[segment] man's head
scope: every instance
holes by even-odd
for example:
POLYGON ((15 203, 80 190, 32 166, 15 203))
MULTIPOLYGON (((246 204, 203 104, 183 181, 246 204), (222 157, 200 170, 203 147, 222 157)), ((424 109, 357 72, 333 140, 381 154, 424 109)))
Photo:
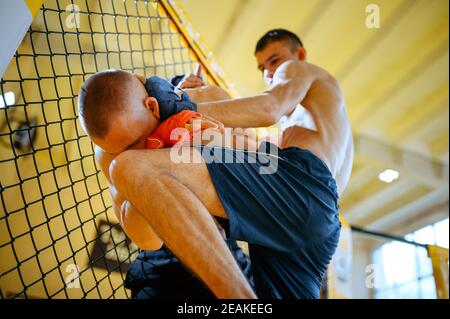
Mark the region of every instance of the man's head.
POLYGON ((285 29, 275 29, 269 31, 261 37, 257 43, 255 50, 255 55, 257 59, 258 68, 262 73, 267 84, 271 83, 274 73, 280 64, 288 60, 306 60, 306 52, 301 41, 297 35, 285 29))
POLYGON ((90 77, 81 88, 78 100, 78 106, 81 124, 93 142, 108 153, 118 153, 131 148, 142 148, 145 143, 145 137, 152 132, 159 124, 159 109, 157 100, 148 95, 143 84, 144 79, 133 75, 125 71, 113 69, 99 72, 90 77))

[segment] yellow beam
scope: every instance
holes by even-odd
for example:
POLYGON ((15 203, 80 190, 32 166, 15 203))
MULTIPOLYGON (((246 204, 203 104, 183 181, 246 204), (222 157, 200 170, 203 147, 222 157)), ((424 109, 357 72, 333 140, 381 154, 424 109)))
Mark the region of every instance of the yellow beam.
POLYGON ((194 54, 207 72, 208 74, 215 84, 227 90, 233 97, 237 94, 229 84, 230 82, 226 80, 223 73, 218 64, 214 59, 212 55, 212 51, 199 39, 199 34, 194 29, 181 6, 177 1, 161 0, 160 2, 162 10, 171 18, 174 23, 175 28, 176 28, 186 41, 188 45, 192 50, 194 54))
POLYGON ((432 262, 433 269, 433 273, 435 280, 437 295, 439 299, 449 299, 449 269, 448 265, 449 259, 449 250, 445 248, 433 245, 428 245, 428 255, 432 262))
POLYGON ((354 205, 363 201, 386 188, 390 186, 395 185, 396 181, 389 185, 383 182, 378 179, 377 174, 374 174, 375 176, 367 181, 357 189, 354 190, 354 192, 348 194, 343 198, 341 199, 339 203, 341 210, 345 216, 346 212, 351 209, 354 205))
POLYGON ((406 176, 415 182, 435 188, 439 188, 448 187, 448 164, 437 161, 430 157, 396 147, 384 142, 365 136, 357 135, 354 137, 355 145, 355 157, 359 157, 375 169, 382 170, 389 168, 398 170, 402 176, 406 176))
MULTIPOLYGON (((442 134, 435 139, 431 141, 431 142, 428 146, 433 156, 439 157, 443 155, 445 155, 445 153, 449 151, 449 138, 448 125, 448 121, 447 123, 447 131, 442 133, 442 134)), ((448 116, 447 119, 448 120, 448 116)))
POLYGON ((39 11, 41 6, 43 2, 43 0, 25 0, 25 2, 29 9, 31 13, 33 18, 34 18, 39 11))
POLYGON ((413 202, 419 198, 429 193, 432 189, 428 187, 424 186, 418 186, 410 191, 403 194, 396 200, 387 203, 378 209, 374 211, 362 218, 354 222, 355 223, 361 226, 365 226, 370 224, 385 216, 401 207, 413 202))
MULTIPOLYGON (((436 87, 428 94, 424 95, 422 99, 416 101, 412 101, 414 104, 407 108, 406 112, 403 112, 400 116, 393 118, 388 122, 381 126, 381 129, 388 134, 390 140, 400 141, 408 140, 409 132, 414 131, 419 127, 428 123, 430 119, 438 116, 442 116, 444 111, 448 109, 448 96, 449 92, 448 85, 448 81, 436 87)), ((448 126, 444 129, 448 132, 448 126)))

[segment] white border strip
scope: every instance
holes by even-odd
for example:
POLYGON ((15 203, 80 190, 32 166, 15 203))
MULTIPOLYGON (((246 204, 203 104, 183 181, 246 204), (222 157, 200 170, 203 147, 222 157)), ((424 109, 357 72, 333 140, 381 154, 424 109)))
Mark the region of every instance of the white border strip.
POLYGON ((0 78, 2 77, 11 60, 24 37, 28 29, 32 22, 32 15, 24 0, 14 0, 6 1, 2 0, 0 3, 0 59, 0 78))

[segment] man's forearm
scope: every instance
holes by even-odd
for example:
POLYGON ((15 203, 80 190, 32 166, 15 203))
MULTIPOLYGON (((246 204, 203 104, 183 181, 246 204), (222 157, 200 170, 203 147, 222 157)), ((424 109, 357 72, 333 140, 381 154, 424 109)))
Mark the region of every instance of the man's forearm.
POLYGON ((198 105, 197 111, 202 114, 212 117, 223 123, 225 127, 243 128, 252 127, 263 127, 272 125, 276 123, 271 116, 271 106, 276 102, 269 94, 264 94, 258 96, 220 101, 200 103, 198 105))
POLYGON ((294 67, 290 65, 281 69, 276 78, 274 78, 275 85, 268 91, 263 94, 251 97, 223 101, 200 103, 198 105, 198 112, 215 118, 223 123, 228 127, 266 127, 277 123, 283 115, 290 113, 295 107, 299 103, 303 100, 312 84, 319 75, 312 66, 306 64, 294 67), (296 69, 294 73, 292 69, 296 69))
POLYGON ((232 97, 223 89, 217 86, 201 86, 203 87, 184 89, 184 92, 188 94, 193 102, 198 103, 217 101, 226 100, 232 97))

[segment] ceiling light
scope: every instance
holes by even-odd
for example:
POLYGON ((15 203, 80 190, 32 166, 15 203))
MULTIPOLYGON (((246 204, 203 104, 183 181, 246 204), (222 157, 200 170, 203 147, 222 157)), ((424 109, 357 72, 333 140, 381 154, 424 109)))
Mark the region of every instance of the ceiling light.
POLYGON ((399 172, 395 170, 390 169, 386 169, 378 175, 379 179, 384 182, 386 183, 390 183, 395 180, 399 178, 399 172))

